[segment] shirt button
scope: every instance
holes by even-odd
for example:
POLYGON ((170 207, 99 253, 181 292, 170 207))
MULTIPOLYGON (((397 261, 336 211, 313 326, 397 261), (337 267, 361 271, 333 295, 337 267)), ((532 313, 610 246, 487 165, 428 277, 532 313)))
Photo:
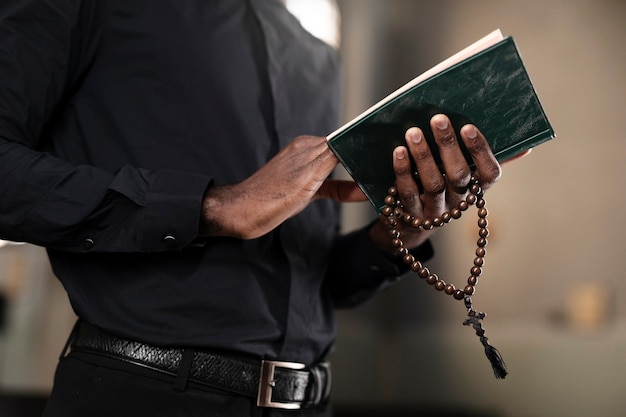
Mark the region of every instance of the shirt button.
POLYGON ((164 235, 163 242, 167 248, 172 248, 174 247, 176 243, 176 239, 173 235, 169 234, 165 236, 164 235))
POLYGON ((91 249, 93 248, 95 244, 93 240, 89 238, 88 238, 83 241, 83 247, 86 249, 91 249))

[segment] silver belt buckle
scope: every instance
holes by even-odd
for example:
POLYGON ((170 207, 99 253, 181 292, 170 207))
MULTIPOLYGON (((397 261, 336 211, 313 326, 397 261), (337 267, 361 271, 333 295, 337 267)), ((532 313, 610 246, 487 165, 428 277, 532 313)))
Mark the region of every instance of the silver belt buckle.
POLYGON ((261 370, 257 400, 257 406, 260 407, 287 409, 301 409, 301 403, 291 402, 276 402, 272 401, 272 395, 275 384, 274 374, 276 368, 283 368, 299 370, 306 368, 304 364, 292 362, 286 362, 266 360, 262 360, 261 366, 261 370))

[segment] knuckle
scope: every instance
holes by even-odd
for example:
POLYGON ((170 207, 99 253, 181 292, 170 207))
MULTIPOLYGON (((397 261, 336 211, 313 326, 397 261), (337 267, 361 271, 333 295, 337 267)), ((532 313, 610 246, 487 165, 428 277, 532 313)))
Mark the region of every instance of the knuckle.
POLYGON ((465 145, 472 155, 476 155, 484 152, 488 150, 489 146, 486 140, 478 136, 474 138, 467 141, 465 145))
POLYGON ((412 174, 412 170, 410 164, 398 164, 395 169, 397 177, 398 176, 411 176, 412 174))
POLYGON ((303 135, 295 138, 291 143, 296 149, 302 149, 310 147, 312 143, 312 137, 310 136, 303 135))
POLYGON ((431 158, 431 153, 428 147, 420 147, 420 148, 413 150, 412 154, 413 158, 416 162, 417 163, 424 161, 430 158, 431 158))
POLYGON ((455 133, 452 131, 446 131, 441 134, 437 139, 437 143, 442 147, 448 147, 456 145, 457 141, 455 133))
POLYGON ((501 168, 499 164, 495 164, 491 166, 486 170, 486 174, 484 174, 488 177, 484 179, 490 183, 494 183, 499 180, 502 174, 502 172, 501 168))
POLYGON ((502 173, 501 169, 499 165, 494 165, 482 170, 480 174, 480 178, 481 184, 484 189, 488 189, 500 179, 502 173))
POLYGON ((460 189, 465 188, 468 184, 470 179, 471 173, 468 166, 467 165, 463 166, 460 166, 450 172, 447 176, 449 184, 456 189, 460 189))
POLYGON ((437 196, 442 194, 445 192, 446 186, 445 180, 442 178, 433 178, 426 181, 422 181, 423 183, 425 193, 432 196, 437 196))
POLYGON ((416 193, 408 191, 400 191, 399 194, 400 199, 405 206, 412 207, 416 201, 418 197, 416 193))

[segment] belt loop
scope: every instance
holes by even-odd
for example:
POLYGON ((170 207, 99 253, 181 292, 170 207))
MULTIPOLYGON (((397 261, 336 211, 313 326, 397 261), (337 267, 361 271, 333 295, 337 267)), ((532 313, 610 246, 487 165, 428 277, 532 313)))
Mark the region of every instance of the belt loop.
POLYGON ((179 369, 174 384, 174 389, 181 392, 185 391, 191 370, 195 349, 185 349, 182 351, 182 355, 179 369))
POLYGON ((323 403, 328 402, 331 393, 332 381, 332 377, 331 366, 329 362, 321 362, 317 365, 325 376, 325 382, 324 387, 322 392, 321 401, 323 403))
POLYGON ((327 402, 330 396, 331 382, 331 377, 330 364, 327 362, 321 362, 310 368, 310 374, 312 379, 309 384, 309 389, 307 405, 315 405, 327 402))
POLYGON ((79 317, 73 326, 73 327, 64 346, 62 351, 59 357, 59 361, 65 358, 76 335, 79 327, 82 320, 79 317))

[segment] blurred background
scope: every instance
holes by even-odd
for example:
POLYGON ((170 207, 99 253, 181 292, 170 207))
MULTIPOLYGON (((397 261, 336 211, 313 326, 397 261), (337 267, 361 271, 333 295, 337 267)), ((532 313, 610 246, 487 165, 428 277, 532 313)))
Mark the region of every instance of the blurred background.
MULTIPOLYGON (((397 415, 539 417, 626 416, 626 262, 626 224, 620 217, 625 206, 626 142, 624 131, 626 96, 626 2, 619 0, 438 0, 292 0, 287 3, 311 31, 340 47, 344 64, 344 118, 345 122, 422 72, 495 29, 514 37, 542 103, 558 137, 534 150, 527 158, 504 166, 502 179, 487 195, 491 233, 485 270, 474 299, 477 308, 489 314, 484 324, 491 342, 501 351, 511 374, 504 380, 496 380, 473 331, 461 325, 466 313, 462 304, 437 293, 411 276, 356 310, 340 311, 338 345, 333 358, 334 378, 333 399, 339 416, 397 415)), ((39 415, 39 408, 50 389, 56 361, 75 318, 63 290, 51 273, 43 248, 11 244, 0 247, 0 416, 22 417, 39 415)), ((450 224, 439 233, 434 242, 438 254, 428 265, 444 279, 462 285, 468 274, 476 242, 475 218, 472 211, 460 221, 450 224)), ((375 213, 368 203, 347 206, 344 215, 346 232, 371 220, 375 213)))

